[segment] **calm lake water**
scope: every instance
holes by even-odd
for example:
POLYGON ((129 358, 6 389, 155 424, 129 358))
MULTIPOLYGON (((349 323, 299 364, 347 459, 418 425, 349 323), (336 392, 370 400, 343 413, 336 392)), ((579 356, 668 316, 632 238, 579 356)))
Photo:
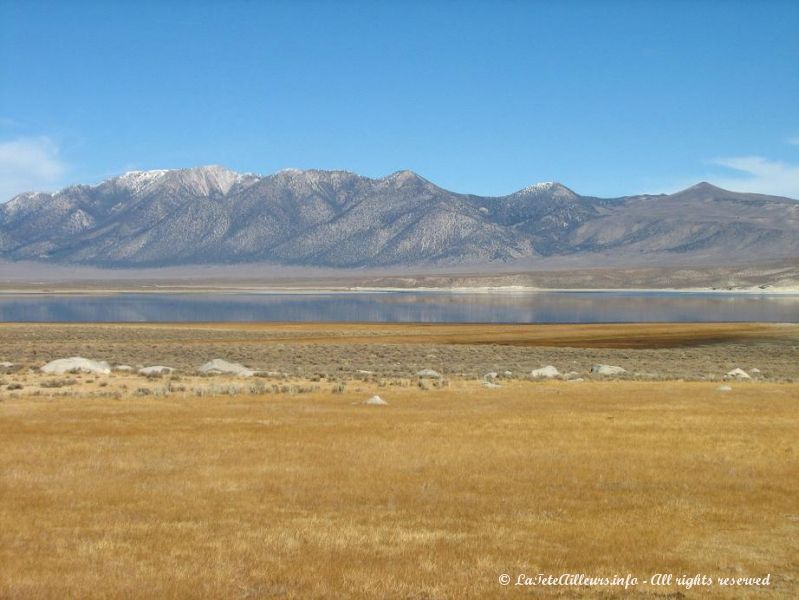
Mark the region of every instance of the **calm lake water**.
POLYGON ((278 321, 412 322, 578 323, 624 322, 701 322, 728 321, 799 322, 799 296, 778 296, 731 294, 650 292, 574 292, 506 293, 384 292, 380 293, 325 293, 313 294, 237 293, 179 294, 48 295, 0 295, 0 322, 129 322, 278 321))

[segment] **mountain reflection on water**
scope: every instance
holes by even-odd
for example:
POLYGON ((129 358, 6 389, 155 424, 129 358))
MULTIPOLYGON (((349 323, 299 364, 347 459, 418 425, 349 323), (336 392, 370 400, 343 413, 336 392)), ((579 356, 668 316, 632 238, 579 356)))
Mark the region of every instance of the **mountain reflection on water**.
POLYGON ((272 293, 138 294, 133 293, 102 295, 16 295, 0 296, 0 322, 158 322, 271 321, 381 322, 576 323, 627 322, 731 322, 736 321, 799 322, 799 296, 779 296, 735 294, 653 292, 558 292, 512 293, 381 292, 377 293, 304 293, 300 294, 272 293))

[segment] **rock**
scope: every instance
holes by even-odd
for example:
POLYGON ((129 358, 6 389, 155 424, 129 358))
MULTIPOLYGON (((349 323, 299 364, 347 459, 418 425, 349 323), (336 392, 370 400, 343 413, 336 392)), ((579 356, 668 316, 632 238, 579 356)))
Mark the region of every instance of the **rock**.
POLYGON ((732 387, 728 385, 721 385, 716 388, 716 391, 723 392, 727 392, 732 391, 732 387))
POLYGON ((501 388, 502 386, 491 381, 485 380, 487 381, 483 381, 482 386, 491 389, 501 388))
POLYGON ((132 367, 128 365, 118 365, 113 368, 116 371, 124 371, 128 372, 133 370, 133 367, 132 367))
POLYGON ((231 374, 243 377, 252 377, 256 372, 237 363, 232 363, 225 360, 217 358, 210 361, 204 364, 198 368, 198 371, 205 374, 231 374))
POLYGON ((384 406, 389 404, 378 395, 375 395, 370 398, 363 403, 367 405, 380 406, 384 406))
POLYGON ((558 370, 553 365, 549 365, 538 369, 531 370, 530 376, 534 378, 551 378, 558 377, 560 374, 558 370))
POLYGON ((495 379, 498 377, 498 373, 496 372, 489 372, 484 375, 484 379, 487 380, 491 379, 495 379))
POLYGON ((147 376, 171 374, 175 369, 166 366, 158 365, 140 368, 138 371, 139 374, 147 376))
POLYGON ((570 371, 562 376, 563 379, 568 381, 577 379, 581 379, 582 380, 579 373, 574 371, 570 371))
POLYGON ((3 362, 0 362, 0 368, 10 368, 14 366, 14 363, 9 362, 5 361, 1 361, 3 362))
POLYGON ((504 377, 510 377, 512 376, 512 372, 508 370, 505 370, 503 374, 504 377))
POLYGON ((421 378, 433 378, 437 379, 441 378, 441 374, 434 370, 429 368, 427 369, 423 369, 417 372, 417 376, 421 378))
POLYGON ((369 370, 366 370, 360 369, 356 371, 359 374, 366 375, 370 375, 374 374, 374 372, 369 370))
POLYGON ((90 373, 100 375, 107 375, 112 372, 108 363, 104 361, 96 361, 80 357, 71 357, 52 361, 41 367, 41 371, 48 374, 62 374, 72 372, 79 372, 90 373))
POLYGON ((750 375, 740 368, 735 368, 727 373, 726 376, 728 378, 743 380, 747 380, 751 379, 750 375))
POLYGON ((759 375, 761 372, 762 371, 758 368, 753 368, 748 372, 752 375, 759 375))
POLYGON ((571 383, 577 383, 582 382, 585 380, 583 378, 579 377, 575 378, 566 379, 566 382, 571 383))
POLYGON ((602 364, 598 364, 591 367, 591 373, 592 373, 604 376, 610 376, 619 375, 627 373, 626 369, 619 366, 607 365, 602 364))

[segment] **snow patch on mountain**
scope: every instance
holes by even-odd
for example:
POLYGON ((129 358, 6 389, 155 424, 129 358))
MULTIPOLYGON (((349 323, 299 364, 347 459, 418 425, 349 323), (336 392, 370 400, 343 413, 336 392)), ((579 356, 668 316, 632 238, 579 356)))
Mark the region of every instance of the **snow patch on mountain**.
POLYGON ((537 192, 546 191, 551 189, 557 185, 559 185, 554 182, 540 182, 528 186, 519 191, 522 193, 531 192, 537 192))
POLYGON ((117 185, 127 188, 136 194, 148 186, 161 179, 170 170, 151 170, 149 171, 129 171, 118 177, 113 180, 117 185))

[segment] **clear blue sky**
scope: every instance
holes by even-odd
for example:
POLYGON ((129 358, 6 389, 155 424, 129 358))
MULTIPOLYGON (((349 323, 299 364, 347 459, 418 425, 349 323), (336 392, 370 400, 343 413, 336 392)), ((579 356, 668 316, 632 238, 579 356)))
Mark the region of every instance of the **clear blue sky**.
POLYGON ((501 195, 538 181, 559 180, 579 192, 608 196, 673 190, 704 179, 730 187, 799 196, 799 1, 737 1, 363 2, 108 2, 0 0, 0 195, 7 197, 31 186, 49 189, 76 182, 92 183, 130 169, 173 168, 215 163, 242 171, 269 173, 284 167, 345 169, 376 177, 407 167, 454 191, 501 195))

